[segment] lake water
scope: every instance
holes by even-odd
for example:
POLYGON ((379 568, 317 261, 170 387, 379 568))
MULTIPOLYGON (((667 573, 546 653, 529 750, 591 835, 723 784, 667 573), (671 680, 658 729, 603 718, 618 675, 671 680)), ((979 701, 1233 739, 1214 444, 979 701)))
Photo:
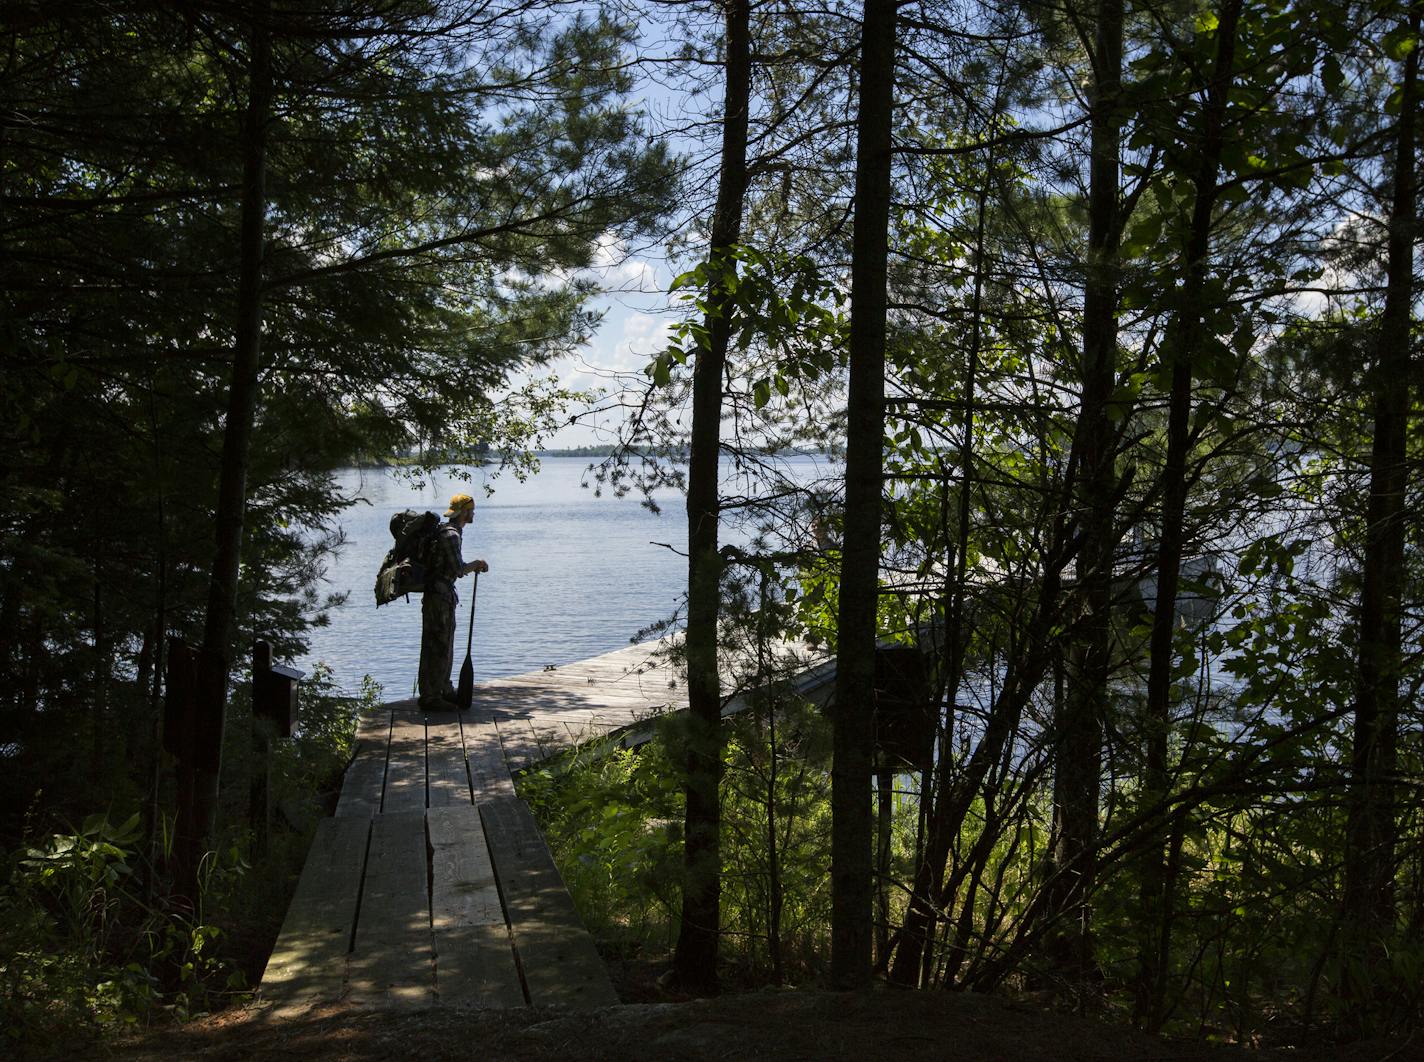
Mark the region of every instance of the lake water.
MULTIPOLYGON (((685 591, 686 559, 655 542, 667 542, 685 551, 686 523, 683 498, 674 492, 659 496, 661 515, 647 510, 634 498, 597 497, 584 487, 588 458, 543 458, 541 470, 522 484, 506 473, 490 481, 496 493, 484 496, 485 471, 471 467, 471 482, 443 475, 418 488, 390 469, 348 470, 337 475, 342 490, 363 500, 339 519, 348 541, 327 572, 327 591, 350 593, 345 605, 330 612, 330 626, 312 630, 309 655, 295 665, 307 671, 319 660, 331 665, 339 688, 355 692, 366 673, 381 683, 388 698, 410 696, 416 680, 421 626, 418 596, 376 608, 372 589, 380 562, 391 545, 390 516, 403 509, 444 511, 452 493, 465 491, 476 498, 475 520, 464 533, 464 559, 484 558, 492 570, 480 576, 475 608, 473 657, 476 681, 537 670, 547 664, 563 664, 623 647, 644 627, 675 616, 685 591)), ((459 580, 458 638, 455 655, 457 679, 470 612, 471 577, 459 580)), ((791 459, 805 477, 826 474, 828 465, 811 458, 791 459)))

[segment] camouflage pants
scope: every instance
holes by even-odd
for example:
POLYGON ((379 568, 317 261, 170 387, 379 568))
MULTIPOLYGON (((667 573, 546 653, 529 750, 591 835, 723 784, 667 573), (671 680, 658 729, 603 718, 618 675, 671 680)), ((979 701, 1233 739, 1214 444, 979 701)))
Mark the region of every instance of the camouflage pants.
POLYGON ((456 627, 456 606, 459 600, 453 588, 446 589, 432 586, 426 589, 422 597, 422 637, 418 681, 419 699, 422 704, 440 698, 453 699, 454 691, 450 680, 456 627))

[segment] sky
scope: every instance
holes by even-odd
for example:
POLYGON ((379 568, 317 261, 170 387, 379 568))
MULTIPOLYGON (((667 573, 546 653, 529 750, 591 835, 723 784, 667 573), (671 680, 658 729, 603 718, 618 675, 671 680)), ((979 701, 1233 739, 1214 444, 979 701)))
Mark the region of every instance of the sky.
MULTIPOLYGON (((591 267, 580 275, 595 281, 604 293, 590 301, 587 309, 604 314, 594 337, 575 355, 558 359, 535 371, 518 374, 510 380, 512 391, 532 379, 552 375, 567 389, 618 392, 620 374, 643 380, 643 370, 662 348, 680 312, 669 296, 670 283, 688 264, 669 264, 667 248, 663 245, 630 247, 610 234, 597 246, 591 267)), ((715 173, 718 142, 704 142, 692 131, 698 118, 712 112, 720 102, 721 84, 714 76, 699 85, 683 75, 669 75, 662 60, 681 51, 684 43, 677 26, 643 12, 638 21, 641 39, 630 53, 653 61, 637 66, 635 90, 626 104, 645 115, 651 136, 665 140, 693 176, 687 188, 697 188, 699 174, 715 173)), ((623 416, 612 411, 584 416, 543 441, 547 448, 566 448, 613 443, 623 416)), ((685 197, 671 226, 674 232, 689 225, 697 203, 685 197)))
MULTIPOLYGON (((673 271, 659 254, 633 253, 611 236, 599 245, 592 268, 586 272, 605 292, 589 302, 589 309, 604 315, 595 335, 577 354, 556 360, 534 372, 521 374, 511 382, 516 386, 534 377, 554 375, 562 386, 571 390, 618 391, 620 374, 641 378, 643 369, 666 343, 668 332, 677 319, 667 294, 673 271)), ((582 415, 578 421, 544 440, 548 448, 571 448, 612 442, 622 418, 613 411, 582 415)))

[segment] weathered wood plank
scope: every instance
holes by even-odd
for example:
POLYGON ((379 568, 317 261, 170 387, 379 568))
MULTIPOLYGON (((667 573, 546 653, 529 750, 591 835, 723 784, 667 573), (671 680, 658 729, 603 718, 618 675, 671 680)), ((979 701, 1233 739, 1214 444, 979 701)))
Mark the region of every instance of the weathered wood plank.
POLYGON ((482 697, 491 697, 490 704, 496 710, 559 714, 566 711, 590 710, 605 705, 635 706, 669 703, 685 703, 685 699, 656 696, 655 691, 646 693, 635 689, 612 688, 579 683, 531 682, 515 682, 481 691, 482 697))
POLYGON ((568 732, 558 721, 557 715, 548 717, 539 717, 529 720, 532 733, 539 749, 539 761, 551 758, 558 755, 568 743, 568 732))
POLYGON ((394 711, 383 803, 381 809, 384 814, 424 811, 426 805, 425 725, 423 715, 417 710, 406 709, 394 711))
POLYGON ((488 1007, 518 1007, 526 1003, 478 809, 469 805, 461 807, 433 807, 427 811, 427 827, 432 851, 431 913, 436 962, 436 985, 441 1004, 488 1007))
POLYGON ((369 854, 353 948, 348 963, 348 999, 358 1003, 397 1006, 429 1006, 435 1002, 433 951, 428 894, 425 823, 423 811, 378 814, 372 821, 369 854))
POLYGON ((642 697, 678 697, 682 684, 675 671, 668 669, 629 669, 618 667, 571 665, 567 668, 546 672, 537 672, 494 680, 493 683, 515 688, 522 686, 547 686, 551 688, 590 689, 600 692, 642 697))
POLYGON ((617 1004, 619 1000, 591 938, 580 921, 527 804, 517 798, 489 802, 480 806, 493 864, 502 890, 506 911, 531 1004, 585 1008, 617 1004))
POLYGON ((471 805, 471 793, 460 719, 453 713, 429 713, 426 718, 426 758, 428 803, 429 807, 467 806, 471 805))
POLYGON ((647 706, 636 708, 619 708, 610 706, 595 711, 594 724, 602 728, 615 727, 643 721, 661 713, 651 706, 647 706))
POLYGON ((561 697, 566 707, 580 707, 588 700, 601 696, 610 696, 641 701, 647 698, 637 690, 601 689, 582 678, 550 674, 517 677, 493 681, 478 688, 476 692, 479 697, 497 693, 500 707, 545 705, 549 710, 559 710, 561 697))
POLYGON ((537 726, 555 725, 566 720, 592 720, 597 717, 621 717, 626 720, 643 719, 659 713, 661 707, 641 702, 631 702, 616 704, 590 702, 575 710, 569 709, 545 712, 526 706, 508 713, 495 713, 500 723, 517 718, 529 719, 537 726))
POLYGON ((612 667, 627 669, 652 666, 655 657, 659 657, 659 651, 665 648, 665 642, 659 640, 625 646, 590 658, 547 665, 542 669, 546 672, 562 671, 581 666, 590 666, 596 662, 612 667))
POLYGON ((545 759, 558 755, 576 744, 568 728, 555 718, 535 727, 536 736, 545 759))
POLYGON ((510 773, 592 738, 613 734, 626 744, 647 738, 657 715, 685 707, 686 694, 675 668, 649 660, 655 646, 644 644, 544 671, 483 683, 475 688, 475 710, 458 717, 426 719, 413 700, 396 702, 361 720, 358 749, 339 800, 340 818, 323 824, 263 983, 263 995, 291 1008, 345 995, 364 1002, 423 1005, 436 999, 481 1005, 517 1005, 521 999, 583 1007, 617 1001, 607 976, 526 806, 516 799, 510 773), (524 968, 525 989, 521 991, 511 941, 524 968), (427 882, 427 828, 434 853, 427 882))
POLYGON ((335 814, 339 816, 363 816, 368 818, 380 810, 385 777, 392 713, 387 705, 375 711, 362 716, 357 729, 355 755, 345 774, 335 814))
POLYGON ((477 804, 496 799, 516 796, 510 771, 504 756, 496 726, 493 721, 468 720, 461 724, 465 736, 473 802, 477 804))
POLYGON ((543 758, 527 718, 520 716, 496 716, 496 725, 505 759, 511 770, 521 770, 543 758))
POLYGON ((260 983, 261 998, 274 1004, 279 1015, 294 1013, 316 1003, 335 1000, 343 996, 347 957, 350 949, 371 823, 369 817, 353 815, 320 821, 294 895, 260 983))
POLYGON ((567 745, 576 746, 599 740, 611 729, 600 725, 597 715, 595 715, 588 718, 570 719, 561 720, 568 736, 567 745))

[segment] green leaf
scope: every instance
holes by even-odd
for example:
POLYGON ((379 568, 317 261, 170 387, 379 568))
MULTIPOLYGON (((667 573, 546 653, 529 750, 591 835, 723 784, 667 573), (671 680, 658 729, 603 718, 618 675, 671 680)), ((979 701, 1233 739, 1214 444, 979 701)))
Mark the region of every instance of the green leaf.
POLYGON ((1120 423, 1127 417, 1131 410, 1134 397, 1130 388, 1119 386, 1114 391, 1107 404, 1106 412, 1110 421, 1114 423, 1120 423))
POLYGON ((1398 26, 1385 35, 1383 42, 1383 48, 1391 60, 1402 61, 1418 46, 1418 37, 1412 32, 1408 26, 1398 26))
POLYGON ((1327 54, 1322 64, 1321 73, 1322 83, 1328 94, 1336 94, 1344 83, 1344 76, 1337 57, 1333 54, 1327 54))
POLYGON ((1124 257, 1134 257, 1150 248, 1160 240, 1164 224, 1164 215, 1158 211, 1147 215, 1133 226, 1123 248, 1124 257))
POLYGON ((760 409, 764 407, 770 400, 771 388, 770 382, 766 379, 760 379, 754 384, 753 393, 755 408, 760 409))
POLYGON ((1219 17, 1213 12, 1208 11, 1200 14, 1196 17, 1195 24, 1195 28, 1198 33, 1207 33, 1215 31, 1219 25, 1219 17))
POLYGON ((1247 355, 1255 341, 1255 333, 1249 320, 1243 319, 1238 326, 1232 338, 1231 345, 1236 354, 1242 357, 1247 355))

